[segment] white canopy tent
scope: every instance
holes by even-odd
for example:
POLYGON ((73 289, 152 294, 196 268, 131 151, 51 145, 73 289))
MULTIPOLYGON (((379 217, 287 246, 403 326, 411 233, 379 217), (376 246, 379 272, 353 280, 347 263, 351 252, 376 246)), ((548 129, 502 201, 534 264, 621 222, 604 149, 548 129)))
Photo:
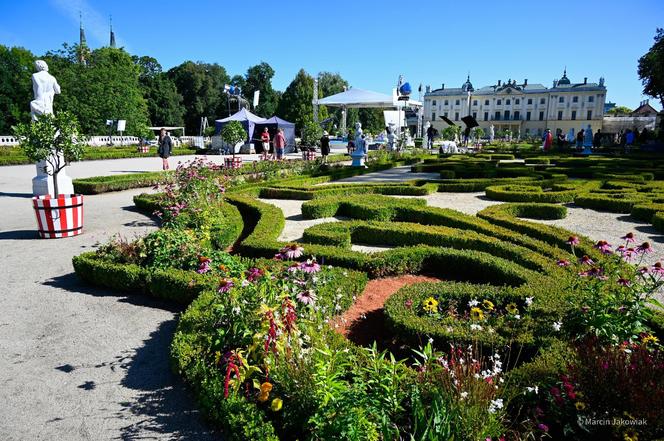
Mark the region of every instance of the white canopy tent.
POLYGON ((163 128, 168 131, 176 130, 180 129, 182 130, 182 134, 184 137, 185 133, 185 127, 165 126, 158 126, 160 127, 154 126, 156 127, 149 127, 147 128, 154 131, 158 131, 163 128))
POLYGON ((402 110, 407 107, 422 107, 422 102, 413 100, 398 100, 396 96, 396 89, 393 90, 392 96, 376 92, 356 88, 352 88, 343 92, 320 99, 313 105, 323 105, 333 107, 342 107, 343 111, 342 129, 345 130, 346 126, 346 110, 349 108, 385 108, 402 110))

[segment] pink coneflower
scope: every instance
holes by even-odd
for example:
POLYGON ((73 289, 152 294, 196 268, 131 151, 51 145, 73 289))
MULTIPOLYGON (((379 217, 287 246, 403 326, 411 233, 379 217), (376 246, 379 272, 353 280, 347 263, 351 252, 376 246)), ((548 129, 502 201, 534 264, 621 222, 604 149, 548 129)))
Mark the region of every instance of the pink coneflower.
POLYGON ((626 243, 634 243, 636 239, 634 233, 630 232, 625 235, 626 236, 621 237, 621 239, 626 241, 626 243))
POLYGON ((316 293, 310 290, 305 290, 296 295, 296 299, 300 302, 305 305, 313 305, 317 299, 316 293))
POLYGON ((654 251, 653 248, 649 242, 644 242, 636 248, 636 252, 644 254, 648 254, 654 251))
POLYGON ((304 272, 309 273, 315 273, 319 271, 320 271, 320 265, 314 260, 308 260, 305 262, 300 263, 299 268, 301 270, 304 272))
POLYGON ((580 259, 580 263, 588 265, 594 265, 594 262, 589 256, 585 255, 580 259))
POLYGON ((633 259, 636 253, 635 249, 631 247, 629 248, 628 248, 624 251, 622 256, 624 260, 628 262, 633 259))
POLYGON ((283 260, 284 256, 280 253, 276 253, 273 258, 273 260, 279 260, 277 261, 283 260))
POLYGON ((625 287, 629 287, 631 284, 630 280, 620 277, 617 281, 618 284, 625 287))
POLYGON ((300 269, 300 264, 296 263, 292 263, 288 268, 287 271, 290 273, 292 273, 300 269))
POLYGON ((230 279, 222 279, 218 287, 218 293, 226 293, 230 291, 230 290, 234 285, 233 281, 230 279))
POLYGON ((599 240, 593 247, 599 250, 604 254, 610 254, 612 253, 611 248, 611 246, 607 241, 603 240, 599 240))
POLYGON ((411 308, 413 304, 413 300, 411 299, 409 299, 404 302, 404 306, 409 309, 411 308))
POLYGON ((617 247, 615 251, 623 257, 626 251, 626 247, 623 245, 621 245, 617 247))
POLYGON ((570 265, 570 262, 566 259, 561 259, 557 261, 557 265, 561 267, 566 267, 570 265))
POLYGON ((580 242, 579 238, 576 236, 570 236, 567 241, 566 243, 571 246, 575 246, 579 244, 580 242))
POLYGON ((199 266, 197 270, 197 273, 202 274, 204 274, 210 271, 211 269, 210 267, 211 259, 208 258, 204 256, 199 256, 198 261, 199 259, 199 266))
POLYGON ((641 274, 641 275, 646 274, 650 271, 649 270, 648 268, 644 266, 645 267, 640 267, 638 270, 637 268, 637 272, 641 274))
POLYGON ((661 262, 656 262, 651 268, 652 273, 657 274, 655 275, 660 275, 664 274, 664 268, 661 262))
POLYGON ((263 276, 264 274, 263 270, 253 267, 246 271, 245 272, 246 278, 249 282, 253 282, 263 276))
POLYGON ((298 258, 302 255, 304 251, 303 247, 301 247, 296 244, 289 244, 291 245, 287 245, 280 250, 281 254, 285 257, 289 259, 293 259, 298 258))

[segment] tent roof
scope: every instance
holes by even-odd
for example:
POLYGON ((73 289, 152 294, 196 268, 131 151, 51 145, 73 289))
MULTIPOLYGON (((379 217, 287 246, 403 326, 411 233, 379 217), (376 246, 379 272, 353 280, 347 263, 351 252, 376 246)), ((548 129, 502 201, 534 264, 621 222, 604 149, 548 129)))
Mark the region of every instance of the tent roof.
MULTIPOLYGON (((319 105, 347 107, 348 108, 393 108, 398 106, 394 105, 392 96, 376 92, 356 88, 352 88, 343 92, 317 100, 319 105)), ((418 105, 422 104, 413 100, 397 107, 418 105)))
POLYGON ((264 122, 266 120, 254 114, 244 108, 241 109, 241 110, 232 115, 228 117, 223 119, 215 120, 215 122, 223 122, 221 123, 232 121, 243 121, 247 120, 256 123, 264 122))
POLYGON ((276 116, 271 117, 260 122, 260 124, 275 124, 286 127, 286 126, 290 127, 294 127, 296 125, 295 124, 282 119, 276 116))
POLYGON ((184 129, 184 127, 180 126, 181 127, 169 126, 157 126, 153 127, 148 127, 148 129, 153 130, 153 131, 162 129, 171 130, 184 129))

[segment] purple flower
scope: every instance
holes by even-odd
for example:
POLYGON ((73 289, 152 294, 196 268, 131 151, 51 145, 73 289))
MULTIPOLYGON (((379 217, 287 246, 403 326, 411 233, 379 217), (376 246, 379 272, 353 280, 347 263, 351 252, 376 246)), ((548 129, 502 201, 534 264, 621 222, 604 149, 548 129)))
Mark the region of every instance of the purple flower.
POLYGON ((549 431, 549 427, 545 424, 543 423, 539 423, 537 427, 538 429, 544 432, 548 432, 549 431))
POLYGON ((263 270, 253 267, 246 271, 245 272, 246 277, 249 282, 253 282, 263 276, 264 274, 263 270))
POLYGON ((320 265, 314 260, 307 260, 306 262, 302 262, 299 266, 299 269, 307 273, 315 273, 319 271, 320 271, 320 265))
POLYGON ((298 246, 297 244, 291 244, 282 248, 280 251, 281 254, 288 259, 295 259, 301 257, 304 251, 303 247, 298 246))
POLYGON ((570 236, 566 242, 567 244, 571 246, 575 246, 579 244, 580 242, 579 238, 576 236, 570 236))
POLYGON ((649 270, 646 266, 640 268, 636 271, 642 275, 648 273, 649 271, 649 270))
POLYGON ((611 249, 611 246, 607 241, 601 240, 594 245, 594 248, 598 249, 604 254, 610 254, 612 253, 611 249))
POLYGON ((197 269, 197 273, 202 274, 204 274, 210 271, 210 260, 205 260, 199 264, 199 268, 197 269))
POLYGON ((653 248, 649 242, 644 242, 636 248, 636 252, 644 254, 648 254, 654 251, 653 248))
POLYGON ((296 295, 296 299, 300 302, 305 305, 313 305, 317 299, 316 293, 310 290, 305 290, 296 295))
POLYGON ((404 306, 409 309, 411 308, 413 304, 413 300, 411 299, 409 299, 404 302, 404 306))
POLYGON ((284 257, 281 253, 278 253, 274 255, 273 259, 276 260, 283 260, 283 256, 284 257))
POLYGON ((652 273, 657 274, 655 275, 660 275, 664 274, 664 268, 661 262, 656 262, 651 268, 652 273))
POLYGON ((580 259, 580 263, 588 265, 594 265, 594 262, 589 256, 585 255, 580 259))
POLYGON ((557 261, 557 265, 561 267, 566 267, 570 265, 570 262, 567 260, 565 259, 561 259, 557 261))
POLYGON ((230 291, 230 290, 234 285, 233 281, 230 279, 222 279, 218 287, 218 293, 226 293, 230 291))
POLYGON ((626 243, 631 243, 635 242, 635 236, 631 231, 624 236, 620 238, 626 241, 626 243))
POLYGON ((617 281, 618 284, 625 287, 629 287, 631 284, 631 282, 627 279, 620 277, 617 281))
POLYGON ((635 249, 630 247, 631 248, 628 248, 624 251, 622 256, 625 261, 629 261, 632 260, 636 253, 635 249))

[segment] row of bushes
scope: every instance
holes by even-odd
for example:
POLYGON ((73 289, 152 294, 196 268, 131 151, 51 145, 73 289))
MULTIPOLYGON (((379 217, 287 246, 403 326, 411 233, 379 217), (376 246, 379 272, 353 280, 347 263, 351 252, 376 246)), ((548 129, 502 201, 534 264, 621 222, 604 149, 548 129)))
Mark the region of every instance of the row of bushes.
POLYGON ((341 195, 362 194, 403 195, 414 196, 423 196, 435 192, 438 186, 433 183, 420 185, 396 184, 387 184, 360 183, 356 184, 349 184, 323 185, 315 187, 310 187, 305 189, 277 187, 263 187, 260 191, 260 198, 307 200, 324 197, 341 195))
POLYGON ((544 203, 563 203, 572 202, 577 193, 575 190, 551 191, 544 192, 542 188, 538 186, 516 185, 499 185, 497 186, 490 186, 485 189, 486 196, 490 199, 507 202, 521 202, 544 203))

